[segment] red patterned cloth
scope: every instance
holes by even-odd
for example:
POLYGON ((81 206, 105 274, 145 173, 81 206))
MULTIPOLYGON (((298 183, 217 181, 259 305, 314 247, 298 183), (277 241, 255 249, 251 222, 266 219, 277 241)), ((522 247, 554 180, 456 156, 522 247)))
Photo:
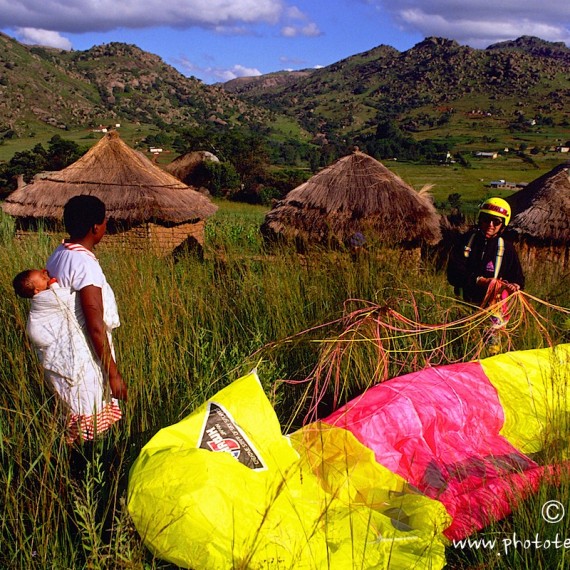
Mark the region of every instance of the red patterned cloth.
POLYGON ((66 441, 71 444, 78 439, 88 440, 92 440, 106 431, 115 423, 122 418, 122 412, 118 405, 117 400, 113 399, 105 405, 105 407, 96 414, 88 416, 87 415, 71 414, 68 422, 67 429, 66 441))

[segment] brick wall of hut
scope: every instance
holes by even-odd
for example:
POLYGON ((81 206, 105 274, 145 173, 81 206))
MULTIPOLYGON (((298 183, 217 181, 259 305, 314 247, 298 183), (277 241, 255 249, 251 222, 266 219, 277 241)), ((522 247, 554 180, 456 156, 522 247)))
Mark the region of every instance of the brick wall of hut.
MULTIPOLYGON (((159 256, 167 255, 188 240, 200 246, 204 246, 204 234, 205 224, 203 220, 195 223, 188 223, 167 227, 152 223, 141 224, 126 231, 112 234, 108 233, 97 247, 98 250, 111 249, 120 249, 130 252, 151 252, 159 256)), ((15 235, 16 239, 24 239, 39 235, 37 231, 22 228, 18 228, 15 235)), ((59 239, 66 236, 62 232, 42 231, 43 235, 55 236, 59 239)))
POLYGON ((537 245, 526 241, 522 241, 516 244, 523 270, 544 269, 550 267, 555 270, 567 269, 570 268, 570 244, 554 245, 537 245))
POLYGON ((127 231, 113 234, 107 234, 98 247, 113 248, 119 248, 129 251, 150 251, 158 256, 170 254, 175 249, 189 239, 196 242, 202 247, 204 243, 204 235, 205 221, 201 221, 194 223, 179 224, 171 227, 167 227, 152 223, 147 223, 134 227, 127 231))

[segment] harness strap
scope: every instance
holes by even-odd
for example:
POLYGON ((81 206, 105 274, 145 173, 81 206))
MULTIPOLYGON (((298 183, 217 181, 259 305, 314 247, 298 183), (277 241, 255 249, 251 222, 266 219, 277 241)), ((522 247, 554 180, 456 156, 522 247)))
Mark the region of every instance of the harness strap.
POLYGON ((505 248, 504 241, 502 237, 498 237, 498 244, 496 257, 494 274, 494 278, 497 279, 498 277, 502 262, 505 248))
POLYGON ((473 232, 470 237, 470 238, 464 248, 464 255, 467 259, 470 255, 471 251, 471 247, 476 234, 473 232))
MULTIPOLYGON (((497 280, 501 266, 504 254, 505 246, 504 239, 500 236, 497 243, 497 252, 495 262, 494 274, 494 278, 497 280)), ((472 244, 476 234, 474 232, 470 237, 468 242, 464 248, 464 257, 469 258, 472 248, 472 244)))

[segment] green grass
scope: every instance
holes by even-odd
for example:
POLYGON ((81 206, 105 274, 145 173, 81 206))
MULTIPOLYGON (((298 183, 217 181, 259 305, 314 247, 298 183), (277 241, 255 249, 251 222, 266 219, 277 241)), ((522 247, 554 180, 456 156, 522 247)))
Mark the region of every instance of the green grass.
MULTIPOLYGON (((102 133, 93 133, 92 129, 99 125, 86 125, 82 128, 63 131, 41 122, 29 123, 25 136, 4 140, 0 145, 0 161, 9 161, 16 153, 30 150, 38 144, 42 144, 44 148, 48 148, 48 141, 56 134, 64 139, 73 141, 82 147, 90 147, 97 143, 102 137, 102 133)), ((148 125, 138 125, 125 122, 121 122, 120 133, 122 138, 129 146, 134 147, 149 134, 159 132, 159 128, 148 125)), ((168 162, 175 157, 170 155, 168 162)))
POLYGON ((299 140, 308 140, 311 136, 299 126, 300 125, 290 118, 279 114, 271 124, 271 127, 275 141, 288 140, 292 138, 299 140))
MULTIPOLYGON (((327 412, 334 398, 341 404, 376 381, 433 363, 435 351, 444 341, 440 333, 428 332, 392 337, 385 346, 388 359, 380 367, 373 343, 347 343, 347 322, 360 323, 359 334, 370 334, 360 310, 372 304, 381 312, 389 308, 415 322, 444 323, 470 313, 453 299, 442 273, 426 263, 419 270, 394 251, 353 260, 345 253, 317 250, 301 256, 288 249, 265 252, 258 229, 266 209, 219 201, 220 210, 208 223, 204 261, 189 256, 176 261, 101 249, 99 259, 118 299, 122 324, 115 336, 119 366, 129 386, 130 396, 119 431, 112 437, 125 470, 132 462, 138 449, 159 429, 178 421, 235 379, 257 365, 264 388, 271 396, 284 430, 297 428, 308 409, 315 384, 328 370, 339 370, 343 384, 328 386, 320 411, 327 412), (310 381, 297 387, 280 381, 306 379, 310 381)), ((41 369, 24 332, 29 304, 13 295, 10 279, 24 267, 42 267, 58 240, 45 234, 24 243, 12 239, 13 223, 4 216, 0 218, 0 314, 4 322, 0 336, 3 357, 0 366, 0 487, 0 568, 132 568, 149 570, 169 567, 149 553, 130 524, 125 505, 124 481, 111 478, 111 493, 119 502, 108 501, 116 521, 110 537, 102 539, 96 512, 97 472, 91 473, 82 486, 73 485, 68 474, 68 454, 62 439, 54 402, 44 384, 41 369)), ((561 306, 570 306, 570 296, 564 275, 529 274, 528 290, 538 297, 561 306)), ((492 562, 505 566, 480 566, 488 562, 469 553, 450 552, 454 568, 533 568, 515 555, 492 562)), ((553 342, 569 341, 565 314, 547 305, 536 305, 553 342)), ((473 328, 467 337, 449 332, 443 353, 446 360, 465 359, 481 333, 473 328)), ((546 345, 544 333, 531 318, 514 332, 512 340, 517 350, 546 345)), ((505 532, 531 533, 539 498, 500 525, 505 532)), ((556 496, 568 504, 565 486, 556 496)))
POLYGON ((431 192, 436 202, 445 203, 450 193, 459 193, 464 203, 476 204, 486 197, 492 195, 503 197, 509 196, 516 190, 500 189, 494 189, 490 187, 490 181, 503 179, 509 182, 522 183, 528 183, 548 172, 557 165, 565 162, 564 155, 551 154, 533 157, 539 165, 538 169, 511 154, 500 156, 496 159, 482 159, 466 156, 472 165, 468 168, 463 168, 457 164, 441 165, 421 165, 398 161, 385 161, 385 165, 417 190, 426 185, 433 185, 431 192))

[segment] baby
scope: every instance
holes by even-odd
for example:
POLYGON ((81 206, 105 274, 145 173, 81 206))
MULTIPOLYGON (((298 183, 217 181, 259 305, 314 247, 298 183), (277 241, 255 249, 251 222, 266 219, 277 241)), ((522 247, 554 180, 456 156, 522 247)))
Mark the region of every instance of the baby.
POLYGON ((49 288, 52 284, 56 282, 56 279, 51 277, 46 269, 30 269, 20 272, 13 280, 13 285, 15 293, 19 296, 25 298, 31 298, 35 295, 49 288))
POLYGON ((26 332, 47 374, 54 372, 65 379, 79 378, 86 358, 92 358, 91 349, 83 331, 85 321, 81 310, 77 311, 76 294, 69 288, 61 288, 55 279, 51 277, 46 269, 29 269, 19 273, 13 280, 13 285, 16 295, 31 300, 26 328, 26 332))

